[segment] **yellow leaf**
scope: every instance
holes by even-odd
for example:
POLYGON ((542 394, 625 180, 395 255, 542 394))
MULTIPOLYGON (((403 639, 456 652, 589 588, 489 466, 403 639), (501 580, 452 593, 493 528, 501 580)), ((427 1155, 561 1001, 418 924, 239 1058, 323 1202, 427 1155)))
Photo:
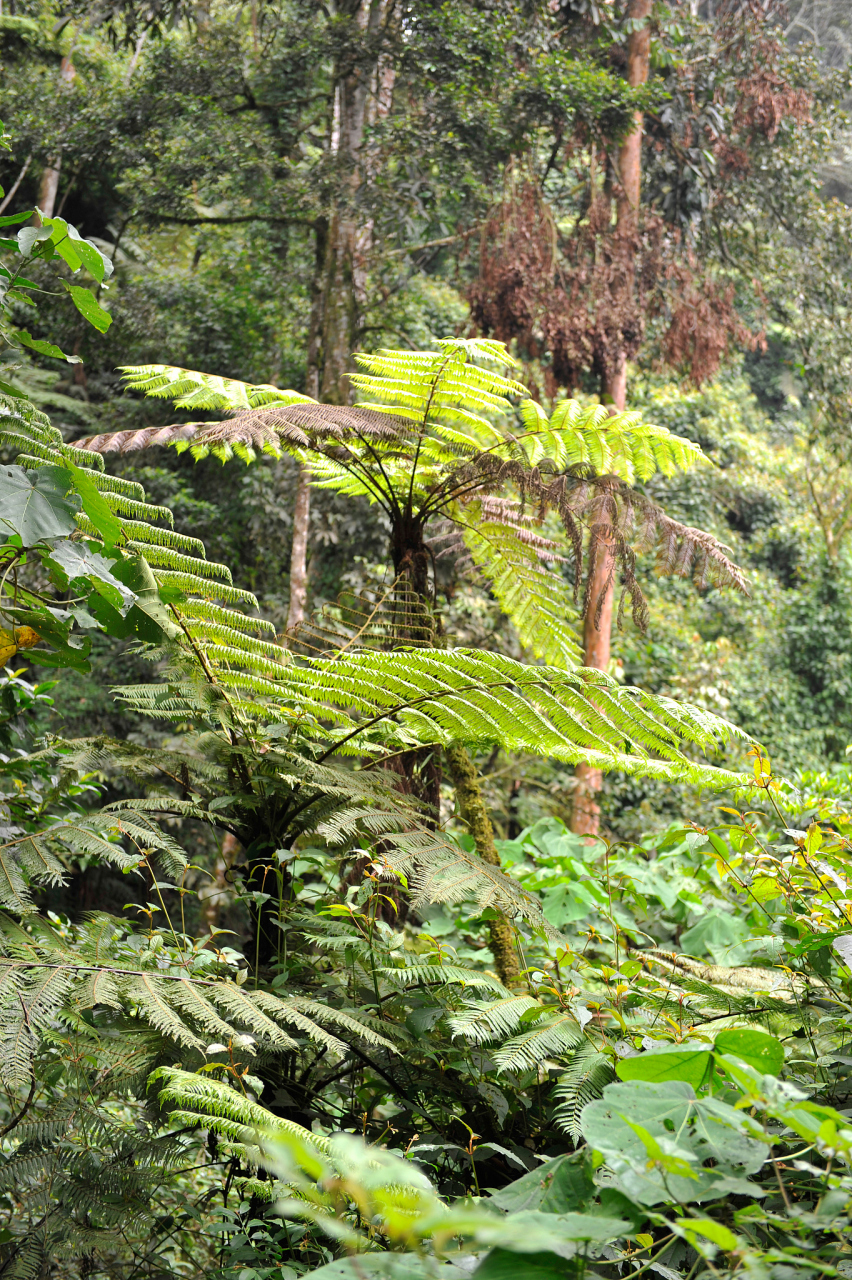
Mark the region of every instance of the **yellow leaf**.
POLYGON ((15 629, 15 638, 18 648, 23 650, 31 648, 38 644, 41 639, 40 635, 33 629, 28 626, 23 626, 15 629))

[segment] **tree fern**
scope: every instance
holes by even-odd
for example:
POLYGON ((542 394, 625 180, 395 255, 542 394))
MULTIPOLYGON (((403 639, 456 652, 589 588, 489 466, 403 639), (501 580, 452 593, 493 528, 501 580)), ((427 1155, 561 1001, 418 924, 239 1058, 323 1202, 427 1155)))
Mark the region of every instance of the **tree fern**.
MULTIPOLYGON (((565 525, 579 583, 584 527, 589 539, 588 583, 601 540, 613 548, 639 623, 645 620, 641 592, 634 573, 633 525, 637 523, 638 547, 654 546, 659 573, 687 573, 744 590, 744 579, 716 540, 671 520, 645 495, 632 494, 631 481, 695 465, 704 456, 695 444, 642 421, 636 413, 612 417, 600 406, 584 409, 575 401, 560 401, 549 421, 536 404, 524 399, 517 430, 512 403, 525 395, 524 387, 499 371, 515 364, 502 344, 493 341, 445 339, 435 352, 386 351, 355 356, 360 371, 351 377, 365 404, 354 409, 283 400, 263 408, 244 408, 261 389, 217 380, 214 394, 211 376, 159 365, 125 371, 131 384, 154 395, 197 396, 200 403, 236 414, 230 421, 217 424, 195 423, 91 438, 82 445, 108 454, 170 443, 202 456, 211 451, 224 459, 236 451, 248 461, 259 450, 276 454, 283 450, 310 466, 315 484, 378 503, 407 536, 405 549, 393 538, 395 569, 415 574, 422 595, 427 565, 416 572, 426 522, 439 516, 465 524, 461 511, 465 500, 504 490, 509 483, 534 500, 539 515, 549 507, 558 512, 565 525), (597 487, 591 481, 604 475, 607 484, 597 487)), ((547 617, 534 622, 529 605, 520 624, 543 650, 547 617)), ((538 567, 535 556, 527 556, 527 573, 538 567)))

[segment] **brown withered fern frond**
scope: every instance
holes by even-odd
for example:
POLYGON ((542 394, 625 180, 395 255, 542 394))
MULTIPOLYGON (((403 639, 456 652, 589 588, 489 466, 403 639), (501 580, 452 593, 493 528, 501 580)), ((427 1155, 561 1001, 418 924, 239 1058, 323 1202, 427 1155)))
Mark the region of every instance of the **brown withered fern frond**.
POLYGON ((348 590, 340 593, 334 602, 327 602, 298 625, 292 639, 290 651, 306 657, 328 657, 367 650, 390 650, 398 646, 400 637, 404 635, 406 647, 434 648, 436 640, 436 620, 424 602, 412 591, 407 578, 403 576, 377 588, 371 587, 358 592, 348 590))
POLYGON ((173 424, 158 428, 147 428, 96 435, 72 441, 74 447, 104 454, 127 454, 155 446, 175 445, 179 448, 189 448, 198 456, 208 452, 223 456, 247 450, 278 454, 282 446, 301 449, 358 439, 391 442, 409 437, 418 428, 409 418, 377 412, 368 408, 301 403, 293 405, 274 405, 242 412, 222 422, 173 424))
MULTIPOLYGON (((665 513, 652 499, 611 475, 597 476, 577 471, 551 476, 486 452, 457 470, 446 487, 460 495, 480 493, 482 488, 502 488, 513 483, 521 494, 521 505, 532 503, 540 520, 550 509, 558 514, 573 549, 575 600, 582 594, 582 613, 592 610, 598 623, 604 598, 618 570, 623 582, 618 614, 620 625, 626 600, 631 600, 633 620, 643 631, 647 624, 647 606, 636 576, 636 554, 654 551, 657 575, 690 578, 700 590, 712 585, 732 588, 745 596, 749 594, 744 572, 729 556, 730 549, 711 534, 679 522, 665 513), (596 600, 591 597, 595 568, 601 555, 609 560, 609 575, 596 600)), ((546 559, 550 550, 544 545, 536 553, 546 559)), ((501 510, 501 518, 507 520, 509 513, 501 510)))

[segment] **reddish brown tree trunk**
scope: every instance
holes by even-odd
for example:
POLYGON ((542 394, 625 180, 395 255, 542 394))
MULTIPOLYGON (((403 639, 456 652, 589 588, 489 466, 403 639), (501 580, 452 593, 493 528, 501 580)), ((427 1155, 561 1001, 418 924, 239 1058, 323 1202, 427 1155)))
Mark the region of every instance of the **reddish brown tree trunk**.
MULTIPOLYGON (((626 250, 624 289, 632 293, 635 282, 635 268, 638 245, 638 218, 641 195, 641 158, 643 119, 642 112, 636 112, 634 127, 619 149, 618 168, 619 192, 616 203, 616 234, 626 250)), ((608 582, 612 571, 612 557, 602 549, 593 568, 589 607, 584 623, 584 660, 586 666, 603 671, 608 670, 611 656, 611 634, 615 581, 608 582), (597 603, 604 591, 603 608, 598 615, 597 603)), ((602 772, 581 762, 576 771, 577 783, 572 804, 571 829, 578 834, 597 835, 600 824, 600 807, 595 799, 602 787, 602 772)), ((645 25, 629 34, 627 55, 627 80, 633 88, 647 82, 650 65, 650 28, 648 24, 652 8, 652 0, 630 0, 627 17, 645 25)), ((623 412, 626 405, 627 358, 623 350, 617 353, 612 366, 602 378, 601 399, 615 413, 623 412)))

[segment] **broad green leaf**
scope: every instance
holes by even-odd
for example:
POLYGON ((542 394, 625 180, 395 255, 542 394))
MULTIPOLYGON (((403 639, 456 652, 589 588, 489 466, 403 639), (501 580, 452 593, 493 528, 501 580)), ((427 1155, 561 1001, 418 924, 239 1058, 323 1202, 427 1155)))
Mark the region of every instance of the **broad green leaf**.
POLYGON ((115 577, 113 571, 114 566, 86 541, 61 541, 51 552, 47 560, 58 567, 70 582, 82 579, 92 582, 113 607, 124 613, 136 602, 136 595, 115 577))
POLYGON ((633 1122, 626 1116, 620 1117, 639 1138, 649 1156, 649 1160, 672 1175, 693 1179, 697 1179, 697 1175, 691 1167, 690 1162, 693 1153, 685 1151, 669 1140, 662 1137, 658 1140, 643 1126, 633 1122))
POLYGON ((44 225, 52 230, 51 239, 58 253, 75 272, 84 266, 99 284, 113 273, 113 263, 103 256, 93 243, 83 238, 74 226, 59 217, 43 219, 44 225))
POLYGON ((524 1255, 521 1272, 517 1253, 503 1248, 496 1248, 489 1253, 472 1274, 473 1280, 562 1280, 566 1277, 576 1274, 575 1265, 548 1252, 524 1255))
POLYGON ((680 947, 683 953, 701 958, 709 951, 717 964, 737 964, 736 947, 750 936, 750 928, 745 921, 725 911, 713 910, 703 916, 696 925, 682 934, 680 940, 680 947))
POLYGON ((740 1240, 723 1224, 707 1218, 696 1218, 694 1219, 678 1219, 675 1224, 687 1237, 697 1235, 703 1237, 727 1251, 737 1250, 740 1246, 740 1240))
POLYGON ((589 1162, 581 1156, 571 1153, 553 1159, 511 1183, 491 1196, 491 1202, 499 1208, 510 1211, 522 1209, 538 1209, 543 1212, 556 1213, 583 1209, 594 1192, 594 1183, 589 1162))
POLYGON ((81 497, 83 509, 88 518, 101 535, 106 546, 110 548, 114 546, 121 533, 121 521, 112 510, 90 476, 83 470, 70 462, 65 462, 73 477, 74 487, 81 497))
POLYGON ((785 1056, 783 1047, 777 1039, 761 1031, 749 1029, 727 1029, 719 1034, 716 1038, 714 1047, 717 1053, 736 1058, 743 1061, 764 1073, 777 1076, 782 1068, 785 1056))
POLYGON ((131 608, 123 615, 102 596, 89 596, 88 607, 93 615, 109 634, 118 638, 125 638, 135 635, 147 643, 158 644, 163 642, 164 637, 174 638, 179 633, 179 629, 167 607, 160 598, 155 580, 149 566, 142 556, 126 557, 112 565, 113 575, 137 597, 131 608))
POLYGON ((51 241, 57 253, 75 273, 82 265, 82 260, 77 253, 68 235, 68 224, 62 218, 42 218, 44 225, 51 228, 51 241))
POLYGON ((589 1145, 603 1156, 618 1179, 618 1185, 631 1200, 652 1205, 676 1196, 683 1202, 704 1198, 716 1184, 725 1185, 732 1179, 742 1182, 744 1176, 758 1171, 767 1156, 764 1145, 748 1136, 741 1113, 714 1098, 697 1098, 689 1084, 679 1080, 657 1083, 636 1080, 608 1085, 599 1099, 587 1104, 581 1114, 582 1133, 589 1145), (697 1180, 648 1168, 648 1150, 637 1129, 637 1125, 655 1140, 666 1155, 668 1143, 674 1142, 679 1152, 692 1153, 697 1180))
POLYGON ((81 357, 64 353, 58 346, 45 340, 33 339, 28 331, 21 329, 11 331, 14 337, 24 346, 35 351, 40 354, 63 360, 69 363, 82 363, 81 357))
POLYGON ((54 647, 52 652, 41 649, 32 657, 39 665, 62 668, 70 668, 85 672, 90 671, 90 665, 87 661, 92 642, 90 637, 79 637, 71 634, 71 621, 61 621, 45 608, 39 611, 31 610, 14 610, 15 619, 36 630, 42 641, 54 647))
POLYGON ((36 210, 26 210, 26 211, 11 215, 5 215, 0 218, 0 226, 8 226, 17 225, 31 219, 36 210))
POLYGON ((51 228, 43 227, 24 227, 17 233, 17 242, 20 253, 25 257, 30 256, 35 245, 51 239, 51 228))
POLYGON ((683 1081, 698 1090, 706 1078, 711 1061, 711 1052, 707 1050, 694 1051, 677 1050, 655 1053, 647 1053, 620 1060, 616 1066, 616 1073, 622 1081, 641 1080, 659 1083, 672 1080, 683 1081))
POLYGON ((84 637, 78 647, 69 645, 62 649, 50 650, 39 649, 34 651, 31 659, 40 666, 76 670, 84 674, 90 672, 92 666, 88 660, 91 649, 92 641, 90 637, 84 637))
MULTIPOLYGON (((471 1275, 469 1270, 459 1268, 449 1261, 442 1261, 428 1257, 420 1257, 416 1254, 380 1253, 370 1253, 336 1260, 310 1273, 311 1280, 383 1280, 443 1280, 460 1280, 471 1275)), ((517 1279, 517 1259, 515 1258, 515 1276, 517 1279)), ((547 1280, 543 1274, 540 1280, 547 1280)))
POLYGON ((31 472, 17 466, 0 467, 0 531, 6 535, 19 534, 24 546, 33 546, 39 542, 70 534, 76 527, 76 503, 68 496, 71 489, 71 476, 64 467, 45 466, 31 472))
POLYGON ((105 333, 112 322, 112 318, 100 305, 92 292, 88 289, 63 282, 79 312, 88 321, 101 333, 105 333))

